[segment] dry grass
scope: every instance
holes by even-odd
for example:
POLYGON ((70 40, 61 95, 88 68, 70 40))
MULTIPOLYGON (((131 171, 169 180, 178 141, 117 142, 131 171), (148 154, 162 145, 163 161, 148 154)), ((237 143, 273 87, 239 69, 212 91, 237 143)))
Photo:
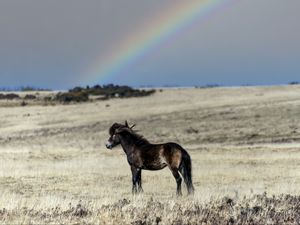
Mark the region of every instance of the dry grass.
POLYGON ((288 195, 273 196, 269 197, 265 194, 252 196, 251 198, 235 199, 226 197, 216 200, 212 200, 206 203, 200 202, 193 199, 174 199, 163 201, 157 199, 140 196, 129 200, 125 198, 111 204, 96 205, 90 202, 74 204, 71 203, 67 206, 61 206, 61 202, 58 206, 50 208, 48 204, 46 208, 40 209, 37 207, 19 207, 12 210, 0 209, 0 215, 3 221, 19 224, 85 224, 133 224, 137 225, 164 224, 182 225, 183 224, 299 224, 300 218, 300 197, 288 195))
POLYGON ((68 105, 46 106, 35 105, 24 107, 0 107, 0 223, 29 224, 51 223, 56 224, 169 224, 258 224, 295 223, 299 222, 299 198, 287 195, 299 195, 300 173, 300 144, 299 115, 300 105, 300 86, 287 86, 283 87, 267 87, 165 90, 147 98, 117 99, 102 102, 68 105), (167 169, 156 172, 143 171, 144 194, 135 197, 131 195, 130 171, 123 152, 120 148, 109 151, 104 148, 104 143, 108 137, 107 129, 115 121, 121 122, 125 119, 137 123, 137 127, 143 135, 153 142, 175 141, 180 143, 190 152, 193 162, 193 173, 196 192, 194 197, 184 197, 177 199, 175 195, 175 181, 167 169))

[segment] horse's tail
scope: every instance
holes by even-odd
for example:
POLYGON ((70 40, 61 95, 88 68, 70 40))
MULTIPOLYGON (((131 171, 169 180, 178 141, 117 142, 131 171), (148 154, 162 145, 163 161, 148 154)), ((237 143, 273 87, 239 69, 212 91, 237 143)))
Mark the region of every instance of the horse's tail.
POLYGON ((189 194, 193 194, 194 192, 194 188, 192 180, 192 164, 190 156, 184 149, 182 152, 182 158, 181 163, 179 168, 180 172, 182 175, 184 179, 185 185, 186 183, 187 189, 189 194))

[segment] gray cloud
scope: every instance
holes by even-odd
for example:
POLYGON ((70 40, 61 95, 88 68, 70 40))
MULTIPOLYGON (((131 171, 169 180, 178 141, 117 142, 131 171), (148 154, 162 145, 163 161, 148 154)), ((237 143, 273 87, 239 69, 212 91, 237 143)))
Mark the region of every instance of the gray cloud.
MULTIPOLYGON (((267 84, 287 82, 297 79, 300 72, 300 67, 297 61, 300 56, 300 29, 298 29, 300 2, 296 0, 253 0, 251 1, 242 1, 212 16, 204 23, 198 21, 191 25, 183 32, 170 39, 171 43, 165 43, 141 61, 137 61, 127 72, 124 76, 120 76, 111 82, 138 85, 145 85, 149 84, 160 85, 167 84, 198 85, 210 83, 236 84, 267 84)), ((145 24, 166 11, 174 1, 166 0, 162 1, 118 0, 103 1, 99 0, 42 0, 14 0, 0 2, 0 68, 1 86, 35 85, 44 87, 64 88, 76 85, 75 80, 95 59, 108 51, 128 36, 135 34, 137 29, 141 29, 145 24)))

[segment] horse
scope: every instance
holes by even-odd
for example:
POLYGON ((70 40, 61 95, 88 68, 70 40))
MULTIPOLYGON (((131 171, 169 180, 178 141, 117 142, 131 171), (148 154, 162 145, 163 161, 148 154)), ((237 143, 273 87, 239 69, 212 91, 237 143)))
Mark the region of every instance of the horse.
POLYGON ((125 125, 118 123, 114 123, 109 129, 109 134, 110 136, 106 144, 106 148, 111 150, 116 146, 120 144, 122 147, 127 157, 127 160, 130 166, 132 174, 132 193, 135 194, 143 192, 141 176, 142 170, 152 170, 150 171, 160 170, 166 167, 170 169, 177 183, 177 195, 182 196, 181 186, 182 180, 181 176, 183 177, 189 195, 194 193, 194 188, 192 180, 192 165, 191 158, 187 151, 178 144, 172 142, 161 144, 152 144, 146 139, 133 130, 134 125, 130 127, 127 121, 125 121, 125 125))

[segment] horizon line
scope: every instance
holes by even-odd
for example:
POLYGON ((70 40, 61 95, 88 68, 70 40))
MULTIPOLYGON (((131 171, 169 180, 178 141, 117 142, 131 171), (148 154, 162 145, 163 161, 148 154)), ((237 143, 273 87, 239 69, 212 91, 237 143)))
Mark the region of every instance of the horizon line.
POLYGON ((171 85, 167 84, 161 85, 140 85, 120 84, 116 84, 112 83, 104 84, 82 85, 74 85, 73 87, 67 88, 48 88, 40 87, 32 85, 31 87, 30 85, 22 86, 24 85, 11 87, 12 86, 0 86, 0 92, 5 92, 24 91, 22 92, 31 91, 62 91, 71 89, 77 87, 88 87, 86 86, 93 87, 98 85, 103 86, 111 85, 120 86, 128 86, 133 88, 142 89, 144 88, 149 89, 149 88, 156 89, 169 89, 176 88, 180 89, 197 88, 201 89, 201 88, 205 89, 206 88, 224 88, 229 87, 227 88, 234 87, 264 87, 281 86, 285 86, 300 85, 300 82, 294 81, 292 81, 287 83, 271 84, 248 84, 230 85, 220 84, 214 83, 202 85, 171 85), (27 90, 28 88, 33 90, 27 90))

